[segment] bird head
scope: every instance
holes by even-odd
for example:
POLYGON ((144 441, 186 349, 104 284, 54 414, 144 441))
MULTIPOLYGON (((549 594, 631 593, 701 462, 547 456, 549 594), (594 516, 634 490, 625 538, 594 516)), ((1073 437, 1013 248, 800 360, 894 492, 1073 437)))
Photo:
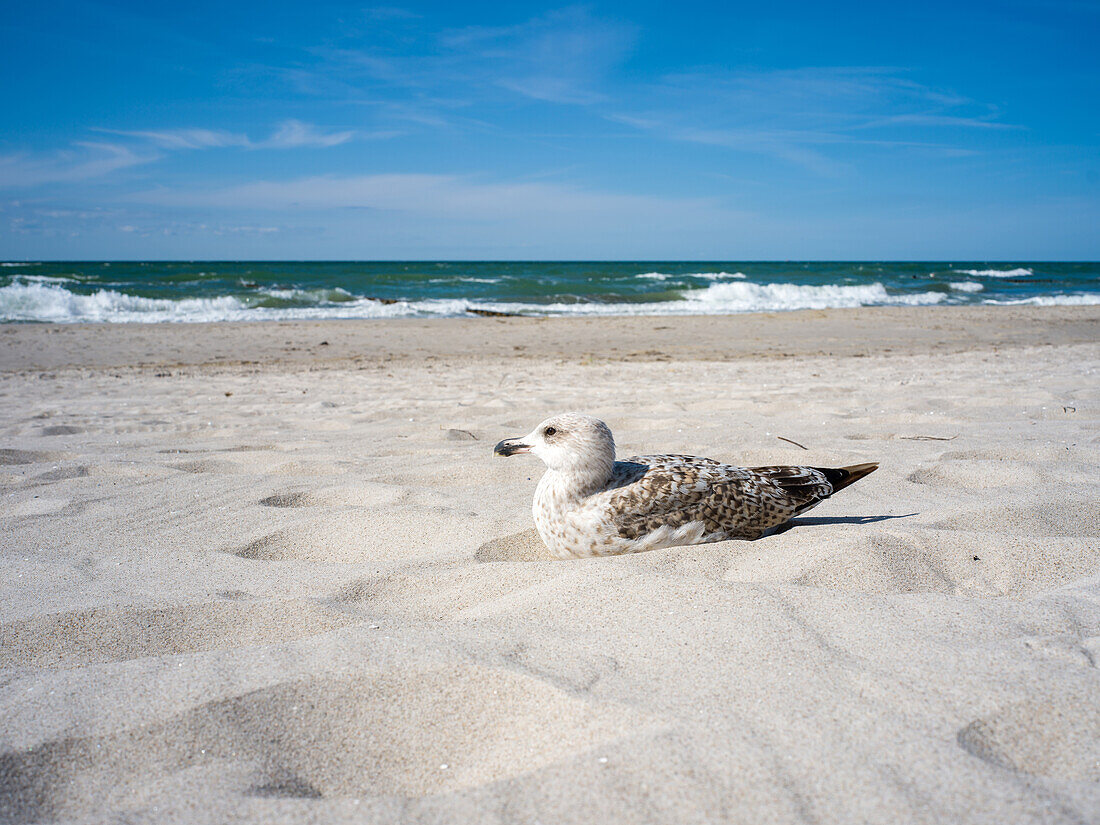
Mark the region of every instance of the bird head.
POLYGON ((610 430, 604 422, 591 416, 578 413, 564 413, 547 419, 539 424, 532 432, 522 437, 504 439, 495 446, 494 454, 505 457, 525 453, 532 453, 542 459, 549 469, 560 472, 588 475, 598 474, 604 477, 610 475, 615 458, 615 444, 610 430))

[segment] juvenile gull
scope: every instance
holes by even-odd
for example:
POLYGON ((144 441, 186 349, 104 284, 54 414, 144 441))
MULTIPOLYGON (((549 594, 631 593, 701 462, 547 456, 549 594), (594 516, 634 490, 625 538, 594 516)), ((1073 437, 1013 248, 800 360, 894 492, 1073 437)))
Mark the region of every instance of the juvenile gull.
POLYGON ((787 466, 741 468, 710 459, 681 455, 643 455, 616 462, 614 441, 609 427, 597 418, 577 413, 566 413, 545 420, 527 436, 502 440, 493 450, 500 457, 532 452, 548 465, 534 495, 533 514, 537 530, 550 551, 560 558, 602 556, 731 539, 755 539, 877 469, 877 462, 838 468, 787 466))

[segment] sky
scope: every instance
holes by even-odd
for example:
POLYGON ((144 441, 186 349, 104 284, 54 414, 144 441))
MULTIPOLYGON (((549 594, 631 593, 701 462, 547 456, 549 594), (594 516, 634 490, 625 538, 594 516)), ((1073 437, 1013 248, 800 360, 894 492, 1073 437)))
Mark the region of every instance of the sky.
POLYGON ((48 2, 7 4, 0 30, 0 260, 142 259, 879 260, 1098 260, 1100 251, 1100 2, 1084 0, 978 3, 606 3, 551 5, 463 2, 376 6, 325 2, 48 2))

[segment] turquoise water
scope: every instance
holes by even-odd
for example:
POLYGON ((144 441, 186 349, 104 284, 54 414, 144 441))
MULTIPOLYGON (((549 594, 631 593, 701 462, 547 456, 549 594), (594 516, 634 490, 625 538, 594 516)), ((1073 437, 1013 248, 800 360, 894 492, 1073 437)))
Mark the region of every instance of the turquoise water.
POLYGON ((0 264, 0 322, 141 322, 457 316, 480 310, 531 315, 630 315, 709 314, 880 305, 1053 304, 1100 304, 1100 263, 984 262, 929 263, 741 262, 8 262, 0 264))

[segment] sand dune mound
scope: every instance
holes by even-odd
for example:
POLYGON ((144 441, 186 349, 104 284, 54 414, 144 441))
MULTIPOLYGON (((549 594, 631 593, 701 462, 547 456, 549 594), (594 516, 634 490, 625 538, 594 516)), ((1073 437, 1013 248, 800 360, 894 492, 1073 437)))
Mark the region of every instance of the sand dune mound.
POLYGON ((405 489, 397 485, 380 483, 362 482, 354 486, 330 487, 305 490, 294 490, 276 493, 260 499, 259 504, 269 507, 289 508, 302 507, 368 507, 394 504, 407 494, 405 489))
POLYGON ((0 625, 0 667, 65 668, 97 663, 271 643, 320 633, 350 623, 354 618, 324 608, 309 600, 224 601, 193 605, 179 605, 150 608, 128 607, 101 607, 85 610, 41 615, 0 625))
POLYGON ((1100 536, 1100 508, 1095 501, 1078 501, 1068 500, 1039 504, 1007 505, 994 505, 955 516, 937 522, 933 527, 946 530, 987 530, 993 533, 1009 533, 1037 537, 1046 536, 1055 537, 1100 536))
POLYGON ((234 790, 242 794, 310 798, 392 794, 423 795, 476 786, 530 772, 635 731, 642 718, 624 708, 590 704, 535 678, 503 669, 471 666, 426 669, 413 665, 405 673, 289 682, 202 706, 166 721, 104 737, 62 739, 0 757, 0 818, 15 823, 62 816, 89 803, 88 794, 108 796, 96 802, 126 806, 128 799, 141 798, 155 779, 220 763, 239 766, 228 775, 248 778, 234 790))
POLYGON ((511 561, 543 561, 556 559, 545 546, 535 529, 531 528, 511 535, 491 540, 482 544, 475 553, 475 559, 480 562, 511 561))

